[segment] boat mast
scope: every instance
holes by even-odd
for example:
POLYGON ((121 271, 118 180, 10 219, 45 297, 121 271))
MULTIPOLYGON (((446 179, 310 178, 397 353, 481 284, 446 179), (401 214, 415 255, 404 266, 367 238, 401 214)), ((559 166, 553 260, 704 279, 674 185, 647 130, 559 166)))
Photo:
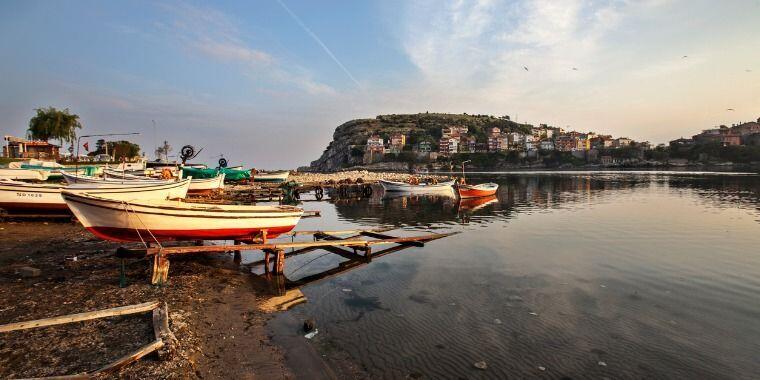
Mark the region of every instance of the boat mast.
POLYGON ((461 163, 462 169, 462 176, 463 184, 466 184, 465 171, 465 164, 471 162, 471 160, 466 160, 461 163))

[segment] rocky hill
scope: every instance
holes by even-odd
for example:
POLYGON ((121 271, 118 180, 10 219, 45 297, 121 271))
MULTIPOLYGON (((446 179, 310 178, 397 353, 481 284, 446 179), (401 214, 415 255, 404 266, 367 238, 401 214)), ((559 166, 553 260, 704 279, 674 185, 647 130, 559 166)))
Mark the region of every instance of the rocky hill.
POLYGON ((511 121, 508 116, 498 117, 487 115, 448 114, 432 113, 419 113, 419 114, 389 115, 380 115, 372 119, 357 119, 349 121, 337 127, 333 135, 333 139, 326 148, 321 157, 311 163, 310 169, 316 171, 332 171, 354 166, 361 165, 367 140, 371 135, 376 134, 387 140, 392 134, 399 133, 407 135, 407 145, 411 146, 423 141, 429 141, 436 146, 438 141, 441 137, 441 129, 447 127, 468 126, 470 136, 475 136, 478 142, 487 142, 488 130, 493 127, 499 127, 505 132, 519 131, 525 133, 530 131, 531 126, 527 124, 521 124, 511 121))

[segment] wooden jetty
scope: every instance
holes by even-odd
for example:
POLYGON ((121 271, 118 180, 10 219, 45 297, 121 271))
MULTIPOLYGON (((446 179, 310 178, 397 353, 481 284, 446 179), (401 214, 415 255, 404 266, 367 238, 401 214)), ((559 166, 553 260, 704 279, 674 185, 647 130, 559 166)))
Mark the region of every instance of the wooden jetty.
POLYGON ((163 246, 152 245, 142 248, 131 248, 121 247, 117 249, 116 256, 122 258, 143 258, 152 257, 152 267, 151 284, 163 284, 168 280, 169 256, 206 252, 234 252, 236 261, 240 261, 240 252, 244 250, 262 250, 265 258, 255 264, 264 264, 265 272, 277 275, 284 275, 286 258, 321 249, 359 263, 368 263, 375 257, 379 257, 388 253, 411 247, 422 247, 427 242, 449 236, 456 233, 431 234, 403 237, 398 237, 385 234, 387 230, 305 231, 296 231, 280 236, 311 236, 313 241, 282 241, 272 242, 267 239, 265 231, 251 243, 235 241, 233 245, 199 245, 163 246), (373 252, 373 246, 393 245, 380 251, 373 252), (285 249, 294 249, 286 254, 285 249))

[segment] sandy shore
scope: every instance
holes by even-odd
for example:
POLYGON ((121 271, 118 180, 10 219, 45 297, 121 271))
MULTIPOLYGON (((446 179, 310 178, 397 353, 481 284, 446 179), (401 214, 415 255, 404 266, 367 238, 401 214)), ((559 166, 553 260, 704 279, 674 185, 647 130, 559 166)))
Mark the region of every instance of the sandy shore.
MULTIPOLYGON (((120 287, 120 261, 113 254, 119 244, 98 240, 79 225, 65 222, 4 222, 0 228, 0 324, 50 317, 158 300, 168 303, 171 329, 178 339, 176 354, 170 360, 162 361, 152 354, 123 369, 118 375, 127 378, 294 378, 293 371, 287 368, 285 351, 276 345, 272 331, 266 324, 275 315, 263 312, 257 307, 269 297, 255 277, 234 264, 231 255, 199 254, 172 259, 169 283, 160 288, 148 284, 148 262, 143 260, 125 260, 126 287, 120 287), (24 266, 41 270, 38 276, 24 277, 20 270, 24 266)), ((147 313, 3 333, 0 343, 0 378, 39 377, 80 373, 94 370, 154 340, 151 316, 147 313)), ((312 356, 296 362, 324 366, 320 356, 312 350, 294 350, 293 356, 312 356)))

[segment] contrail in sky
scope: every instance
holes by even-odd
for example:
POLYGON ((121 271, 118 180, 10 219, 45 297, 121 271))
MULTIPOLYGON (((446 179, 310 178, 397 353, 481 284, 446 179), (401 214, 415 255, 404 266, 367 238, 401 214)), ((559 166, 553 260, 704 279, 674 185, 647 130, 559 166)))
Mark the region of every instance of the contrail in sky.
POLYGON ((357 80, 332 52, 322 41, 318 36, 309 29, 295 13, 291 11, 282 0, 277 0, 278 2, 289 15, 296 21, 299 26, 315 40, 330 57, 359 88, 361 88, 361 86, 357 80))

